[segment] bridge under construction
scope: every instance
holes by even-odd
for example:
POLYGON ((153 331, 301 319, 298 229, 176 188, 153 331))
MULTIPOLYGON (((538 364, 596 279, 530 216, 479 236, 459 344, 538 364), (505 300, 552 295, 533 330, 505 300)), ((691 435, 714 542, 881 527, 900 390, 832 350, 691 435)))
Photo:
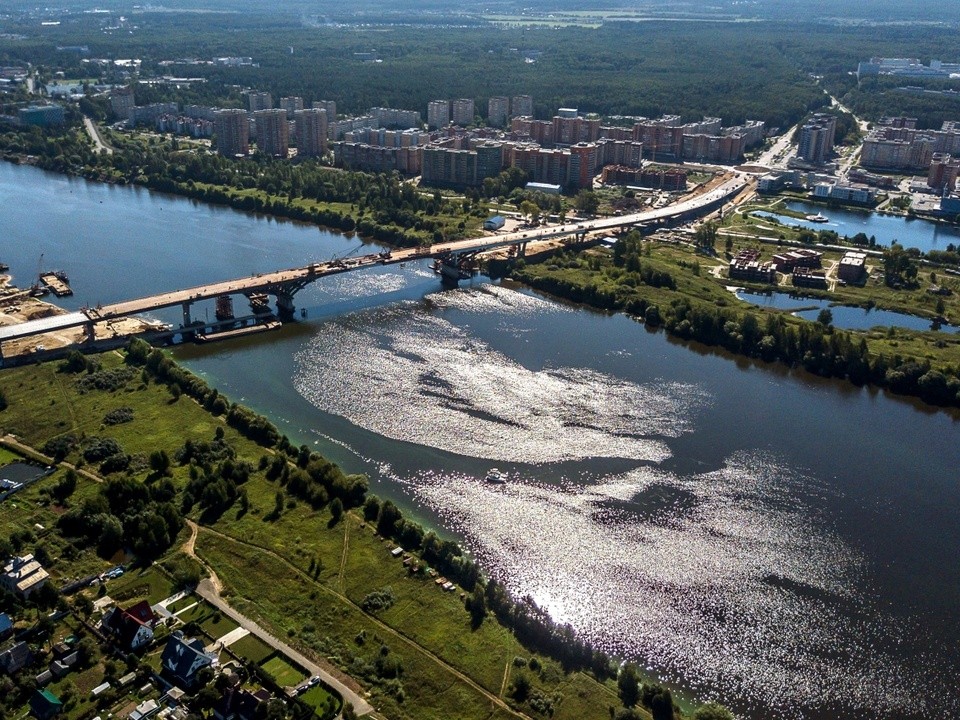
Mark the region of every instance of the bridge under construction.
POLYGON ((734 177, 706 192, 666 207, 637 213, 437 244, 431 246, 394 250, 357 257, 311 263, 305 266, 178 290, 29 321, 0 328, 0 364, 3 360, 2 343, 70 329, 83 328, 86 342, 92 345, 96 340, 96 325, 167 308, 181 307, 182 323, 176 334, 193 333, 235 325, 232 310, 221 313, 220 308, 232 307, 232 303, 218 303, 217 321, 195 321, 191 312, 194 304, 200 301, 242 295, 250 302, 252 315, 247 316, 257 322, 276 317, 283 321, 295 318, 294 295, 308 285, 323 277, 372 267, 432 258, 442 281, 447 285, 454 285, 470 275, 477 254, 505 248, 514 248, 517 255, 523 255, 528 245, 559 241, 581 242, 591 233, 620 231, 639 225, 655 225, 675 221, 688 221, 712 212, 747 187, 747 181, 734 177), (271 311, 267 299, 269 295, 276 299, 276 315, 271 311))

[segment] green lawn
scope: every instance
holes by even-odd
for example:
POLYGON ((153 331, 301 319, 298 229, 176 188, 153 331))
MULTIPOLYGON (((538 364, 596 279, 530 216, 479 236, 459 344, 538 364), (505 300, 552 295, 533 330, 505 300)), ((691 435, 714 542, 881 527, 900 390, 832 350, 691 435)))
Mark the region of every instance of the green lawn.
POLYGON ((273 653, 273 650, 256 636, 252 634, 249 634, 230 645, 229 649, 236 654, 247 659, 254 664, 260 664, 273 653))
POLYGON ((260 666, 282 687, 287 687, 294 686, 306 679, 307 675, 303 672, 295 667, 283 657, 279 655, 275 655, 260 666))
POLYGON ((0 468, 13 462, 20 461, 23 459, 21 456, 1 446, 0 447, 0 468))
POLYGON ((300 699, 317 711, 317 715, 321 717, 333 717, 339 709, 340 704, 337 698, 329 693, 322 685, 317 685, 300 696, 300 699))
POLYGON ((107 592, 116 600, 125 606, 132 604, 141 600, 146 600, 152 605, 173 594, 173 585, 167 576, 155 568, 151 567, 146 569, 129 569, 119 578, 107 581, 107 592))

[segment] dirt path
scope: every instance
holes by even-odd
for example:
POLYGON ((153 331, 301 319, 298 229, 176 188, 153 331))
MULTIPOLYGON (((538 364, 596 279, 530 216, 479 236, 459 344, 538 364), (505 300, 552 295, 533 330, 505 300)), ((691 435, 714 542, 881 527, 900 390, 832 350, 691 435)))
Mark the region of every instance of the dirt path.
MULTIPOLYGON (((23 443, 10 433, 0 438, 0 443, 12 450, 29 458, 47 465, 52 466, 56 464, 53 458, 49 457, 33 447, 23 443)), ((70 462, 62 461, 59 465, 73 470, 79 474, 95 482, 100 483, 104 482, 103 478, 85 469, 79 468, 70 462)))
POLYGON ((513 709, 502 699, 482 686, 413 639, 384 623, 374 616, 364 611, 345 595, 322 583, 316 582, 305 572, 288 560, 270 549, 244 541, 204 526, 203 531, 235 543, 266 553, 290 569, 307 583, 347 604, 365 616, 385 633, 393 637, 410 648, 429 658, 489 700, 494 705, 516 717, 526 720, 533 720, 530 717, 513 709))
POLYGON ((344 522, 344 538, 341 562, 338 577, 338 586, 341 592, 345 591, 344 583, 345 571, 345 567, 349 549, 349 537, 350 523, 348 520, 344 522))
MULTIPOLYGON (((186 520, 192 532, 181 548, 185 554, 197 560, 209 572, 209 577, 202 580, 195 591, 199 596, 228 616, 241 627, 257 637, 271 647, 300 665, 312 675, 319 676, 328 684, 340 692, 346 701, 352 704, 357 715, 367 715, 375 710, 357 691, 349 686, 331 672, 329 668, 323 667, 273 636, 254 621, 238 612, 222 599, 223 584, 210 566, 196 554, 195 547, 200 528, 194 521, 186 520)), ((213 534, 224 536, 204 528, 213 534)))

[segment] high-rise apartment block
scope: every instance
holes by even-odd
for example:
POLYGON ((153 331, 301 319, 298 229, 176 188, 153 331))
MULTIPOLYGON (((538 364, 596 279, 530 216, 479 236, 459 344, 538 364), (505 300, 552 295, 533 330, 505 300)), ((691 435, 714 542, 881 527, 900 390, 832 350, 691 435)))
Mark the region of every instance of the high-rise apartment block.
POLYGON ((499 97, 491 97, 488 101, 488 124, 493 127, 502 127, 506 126, 509 115, 509 98, 501 96, 499 97))
POLYGON ((322 156, 326 150, 327 144, 327 113, 325 109, 314 108, 305 110, 300 110, 295 113, 295 130, 298 156, 317 157, 322 156))
POLYGON ((831 114, 817 113, 810 118, 801 128, 797 158, 812 164, 823 164, 832 152, 834 147, 837 117, 831 114))
POLYGON ((273 108, 272 96, 267 92, 248 92, 249 111, 254 112, 273 108))
POLYGON ((115 117, 121 120, 128 120, 131 111, 135 105, 134 88, 130 86, 113 88, 110 94, 111 108, 115 117))
POLYGON ((249 155, 249 122, 246 111, 239 109, 224 109, 216 112, 214 116, 214 126, 216 137, 216 147, 219 154, 229 157, 244 156, 249 155))
POLYGON ((429 129, 437 129, 446 127, 450 121, 450 101, 446 100, 435 100, 428 103, 427 113, 429 129))
POLYGON ((421 117, 419 112, 415 111, 392 108, 377 107, 371 108, 368 114, 376 119, 378 126, 393 129, 403 129, 417 127, 421 127, 421 117))
POLYGON ((452 108, 451 119, 454 124, 465 127, 473 124, 475 119, 475 108, 473 99, 457 99, 452 102, 452 108))
POLYGON ((534 113, 533 108, 533 98, 529 95, 521 95, 512 97, 510 117, 528 117, 532 118, 534 113))
POLYGON ((336 102, 331 100, 318 100, 312 102, 312 109, 322 109, 326 111, 327 115, 328 124, 331 123, 336 122, 337 116, 337 111, 336 102))
POLYGON ((293 119, 296 112, 304 109, 304 103, 302 97, 291 96, 280 98, 279 107, 286 111, 288 119, 293 119))
POLYGON ((282 109, 268 109, 253 113, 257 129, 257 144, 260 152, 269 156, 286 158, 288 154, 289 142, 289 132, 286 111, 282 109))

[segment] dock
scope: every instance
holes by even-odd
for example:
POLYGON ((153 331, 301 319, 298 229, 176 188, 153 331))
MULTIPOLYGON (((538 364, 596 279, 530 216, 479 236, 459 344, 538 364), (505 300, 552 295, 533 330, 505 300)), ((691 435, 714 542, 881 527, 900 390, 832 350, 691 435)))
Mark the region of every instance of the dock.
POLYGON ((69 285, 66 274, 55 272, 41 273, 39 277, 40 282, 58 297, 63 297, 70 296, 74 293, 69 285))

